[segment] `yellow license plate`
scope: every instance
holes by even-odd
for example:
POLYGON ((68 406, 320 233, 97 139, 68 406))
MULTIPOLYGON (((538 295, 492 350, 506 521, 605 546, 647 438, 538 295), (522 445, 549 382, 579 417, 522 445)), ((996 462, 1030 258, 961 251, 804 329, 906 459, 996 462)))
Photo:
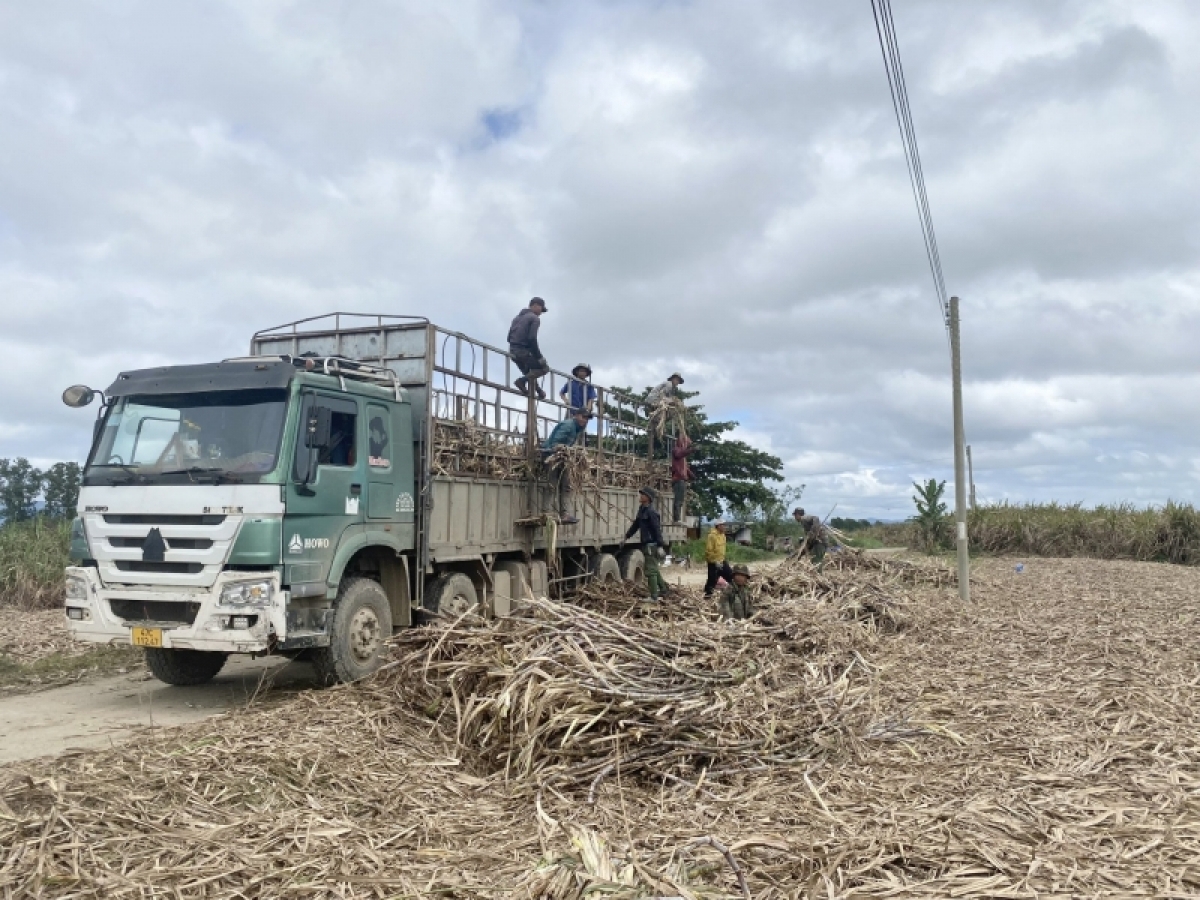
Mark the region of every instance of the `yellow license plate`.
POLYGON ((155 647, 162 648, 162 630, 155 628, 134 627, 131 631, 131 642, 133 646, 155 647))

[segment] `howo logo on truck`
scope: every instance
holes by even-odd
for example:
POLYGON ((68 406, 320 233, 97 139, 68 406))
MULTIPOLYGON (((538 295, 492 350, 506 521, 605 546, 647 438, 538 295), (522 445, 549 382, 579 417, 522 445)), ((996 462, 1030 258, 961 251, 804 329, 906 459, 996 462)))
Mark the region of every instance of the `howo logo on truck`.
POLYGON ((330 539, 326 538, 303 538, 298 534, 293 534, 289 542, 288 547, 290 553, 297 554, 304 552, 305 550, 320 549, 328 549, 330 546, 330 539))

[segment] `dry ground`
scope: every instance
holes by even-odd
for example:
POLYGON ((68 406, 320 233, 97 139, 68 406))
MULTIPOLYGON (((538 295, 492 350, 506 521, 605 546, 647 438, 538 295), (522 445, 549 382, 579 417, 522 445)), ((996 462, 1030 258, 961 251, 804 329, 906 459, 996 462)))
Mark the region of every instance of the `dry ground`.
MULTIPOLYGON (((855 618, 813 654, 810 714, 829 716, 806 762, 710 778, 702 765, 688 782, 657 781, 616 769, 588 789, 556 789, 494 771, 476 749, 455 740, 462 695, 446 683, 442 711, 413 705, 422 669, 396 668, 367 685, 304 694, 267 710, 253 709, 114 749, 0 768, 0 897, 579 897, 588 890, 614 896, 897 897, 1200 897, 1200 751, 1195 710, 1200 679, 1200 570, 1152 564, 1029 559, 1022 574, 1002 559, 977 564, 972 608, 959 609, 949 589, 906 590, 898 634, 855 618)), ((787 724, 767 678, 733 688, 743 715, 757 697, 767 721, 787 724)), ((513 716, 554 698, 527 692, 505 701, 513 716)), ((763 614, 779 618, 783 606, 808 604, 821 617, 818 599, 799 597, 768 604, 763 614)), ((733 628, 718 640, 727 649, 751 633, 733 628)), ((762 653, 765 667, 794 645, 780 637, 782 650, 762 653)), ((692 633, 683 619, 655 633, 692 633)), ((717 711, 708 726, 715 735, 728 725, 717 711)), ((695 632, 708 640, 721 626, 711 624, 695 632)), ((497 656, 496 671, 516 664, 497 656)))

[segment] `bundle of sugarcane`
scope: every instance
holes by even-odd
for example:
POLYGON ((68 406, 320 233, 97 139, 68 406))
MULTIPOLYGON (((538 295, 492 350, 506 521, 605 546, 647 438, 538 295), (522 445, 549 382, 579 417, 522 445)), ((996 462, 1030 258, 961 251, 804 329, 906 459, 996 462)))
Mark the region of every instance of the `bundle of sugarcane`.
POLYGON ((674 425, 674 429, 669 429, 674 433, 679 435, 686 434, 686 425, 687 409, 682 399, 674 396, 668 396, 648 408, 647 430, 656 440, 661 441, 668 432, 669 426, 674 425))
POLYGON ((471 419, 453 421, 435 420, 433 469, 439 475, 470 475, 505 480, 520 479, 527 475, 527 466, 523 435, 495 431, 480 426, 471 419))

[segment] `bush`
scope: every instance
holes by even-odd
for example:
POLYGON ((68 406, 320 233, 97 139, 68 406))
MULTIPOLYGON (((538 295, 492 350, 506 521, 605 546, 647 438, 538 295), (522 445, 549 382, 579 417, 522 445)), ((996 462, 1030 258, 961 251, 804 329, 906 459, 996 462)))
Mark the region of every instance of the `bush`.
POLYGON ((10 522, 0 527, 0 605, 14 606, 25 609, 51 608, 64 604, 64 568, 68 563, 70 521, 37 518, 23 522, 10 522))

